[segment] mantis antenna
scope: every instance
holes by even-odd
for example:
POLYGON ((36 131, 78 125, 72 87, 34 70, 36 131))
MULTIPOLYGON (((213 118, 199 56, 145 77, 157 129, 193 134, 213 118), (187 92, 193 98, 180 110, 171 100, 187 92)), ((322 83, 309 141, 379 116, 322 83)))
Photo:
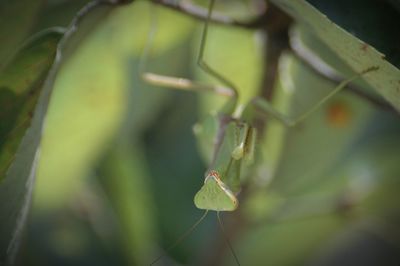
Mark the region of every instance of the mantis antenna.
POLYGON ((227 244, 228 245, 231 252, 238 266, 240 266, 240 263, 238 258, 228 237, 228 236, 225 231, 223 224, 222 219, 220 216, 220 212, 218 210, 217 215, 217 217, 220 228, 221 231, 227 244))
MULTIPOLYGON (((192 233, 197 226, 202 222, 207 215, 208 214, 208 210, 206 210, 200 218, 189 228, 170 246, 166 249, 167 252, 171 251, 174 248, 179 244, 192 233)), ((150 264, 150 266, 154 265, 156 263, 162 258, 166 255, 164 254, 162 254, 153 261, 150 264)))

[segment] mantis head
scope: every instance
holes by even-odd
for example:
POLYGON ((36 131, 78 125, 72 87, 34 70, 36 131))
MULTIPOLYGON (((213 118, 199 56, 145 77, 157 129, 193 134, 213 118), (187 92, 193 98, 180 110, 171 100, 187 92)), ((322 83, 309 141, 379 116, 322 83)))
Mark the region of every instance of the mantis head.
POLYGON ((204 185, 202 187, 196 194, 194 200, 195 206, 200 209, 210 210, 217 211, 234 211, 238 205, 238 201, 236 197, 233 193, 221 180, 218 172, 214 171, 210 171, 205 179, 204 185))

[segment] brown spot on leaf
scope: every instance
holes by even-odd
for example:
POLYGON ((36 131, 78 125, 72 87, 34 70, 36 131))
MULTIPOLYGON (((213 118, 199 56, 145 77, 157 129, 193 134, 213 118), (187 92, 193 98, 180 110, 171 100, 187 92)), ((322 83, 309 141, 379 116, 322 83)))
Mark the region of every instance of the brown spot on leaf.
POLYGON ((368 50, 369 46, 367 43, 364 43, 362 44, 360 49, 365 52, 368 50))
POLYGON ((328 106, 326 115, 328 123, 332 126, 337 128, 341 128, 345 127, 350 123, 352 114, 349 106, 343 102, 335 102, 333 103, 332 103, 328 106))

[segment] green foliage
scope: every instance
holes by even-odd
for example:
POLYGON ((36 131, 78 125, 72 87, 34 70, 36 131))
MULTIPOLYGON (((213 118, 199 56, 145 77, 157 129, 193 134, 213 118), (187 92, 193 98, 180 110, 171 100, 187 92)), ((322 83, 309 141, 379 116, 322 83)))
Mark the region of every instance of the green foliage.
POLYGON ((57 42, 61 37, 61 33, 53 31, 48 31, 37 36, 19 52, 18 56, 4 69, 0 76, 1 84, 0 88, 1 92, 2 108, 1 119, 2 123, 1 134, 2 143, 0 157, 0 173, 1 177, 0 192, 1 231, 0 248, 0 263, 10 262, 15 254, 22 228, 27 214, 34 181, 34 173, 38 157, 37 150, 40 138, 41 122, 38 117, 43 117, 43 113, 36 114, 34 119, 33 114, 37 104, 43 104, 44 98, 38 103, 38 97, 43 91, 44 80, 55 56, 57 42), (35 126, 29 127, 30 123, 35 126))
MULTIPOLYGON (((42 134, 44 119, 46 114, 51 93, 53 89, 55 79, 59 69, 73 48, 80 41, 75 34, 75 24, 64 33, 63 39, 60 30, 46 30, 35 35, 29 39, 2 71, 1 76, 2 99, 4 106, 2 118, 5 122, 1 132, 2 140, 0 168, 1 172, 0 196, 1 230, 1 247, 0 264, 13 264, 30 205, 39 154, 39 146, 42 134)), ((89 22, 95 23, 96 18, 90 17, 98 11, 104 15, 105 8, 94 6, 93 12, 84 18, 84 22, 79 21, 81 34, 89 22)))
MULTIPOLYGON (((348 5, 344 0, 335 5, 324 4, 323 0, 319 4, 329 12, 334 14, 338 20, 337 25, 305 0, 288 1, 284 0, 273 0, 272 2, 294 17, 299 23, 303 24, 309 29, 342 60, 355 72, 359 72, 373 66, 379 67, 379 70, 365 77, 366 82, 373 87, 389 102, 400 111, 400 92, 399 88, 400 82, 400 70, 393 64, 399 64, 398 53, 398 48, 392 48, 396 42, 389 39, 383 45, 379 45, 383 41, 375 39, 382 35, 389 37, 392 36, 391 29, 397 25, 389 22, 391 18, 396 24, 398 14, 394 11, 387 12, 387 8, 383 8, 377 9, 382 13, 372 16, 370 14, 376 14, 377 8, 373 3, 365 4, 365 1, 353 1, 348 5), (363 41, 341 28, 338 24, 359 26, 350 28, 351 32, 357 36, 366 37, 363 41), (358 16, 350 17, 344 13, 346 9, 349 10, 357 10, 358 16), (364 25, 356 22, 363 19, 364 25), (381 51, 376 50, 377 42, 381 51), (387 32, 381 33, 383 26, 387 32), (390 53, 386 55, 382 53, 390 51, 390 53), (368 32, 368 36, 365 36, 364 32, 368 32), (385 20, 379 19, 386 16, 385 20), (342 7, 342 15, 339 13, 342 7), (374 44, 375 48, 370 45, 374 44)), ((382 4, 377 7, 386 6, 382 4)))
MULTIPOLYGON (((144 83, 139 76, 140 56, 150 29, 150 12, 157 17, 158 22, 147 68, 151 72, 183 77, 210 83, 216 82, 196 66, 202 23, 160 6, 150 10, 150 3, 143 0, 120 6, 97 2, 89 9, 83 9, 66 30, 51 27, 67 25, 85 1, 49 1, 46 6, 40 1, 19 0, 0 3, 0 35, 5 41, 1 43, 0 63, 0 264, 12 263, 16 255, 21 265, 147 265, 160 254, 165 254, 160 264, 200 264, 233 265, 233 258, 213 216, 209 215, 183 243, 171 250, 167 249, 203 213, 193 205, 193 196, 201 188, 214 141, 208 131, 215 132, 215 124, 199 124, 226 104, 226 99, 218 96, 171 91, 144 83), (16 254, 28 211, 38 161, 39 165, 32 213, 23 250, 16 254), (204 125, 205 139, 195 139, 192 130, 198 133, 204 125)), ((346 91, 335 96, 298 126, 287 128, 270 118, 258 117, 259 137, 256 143, 255 166, 239 195, 239 208, 233 213, 223 214, 227 233, 242 265, 304 265, 321 261, 332 262, 346 250, 352 252, 360 236, 377 236, 377 243, 385 252, 367 249, 368 254, 385 255, 385 262, 396 256, 400 240, 398 234, 398 195, 400 166, 398 162, 400 124, 398 114, 381 110, 359 95, 346 91)), ((296 20, 290 31, 290 41, 299 43, 342 77, 348 77, 373 66, 379 67, 355 83, 374 97, 383 96, 395 109, 400 110, 398 38, 391 30, 397 10, 388 5, 372 6, 361 1, 340 1, 330 5, 329 1, 273 0, 268 4, 274 4, 296 20), (343 10, 358 10, 350 17, 343 10)), ((241 105, 256 96, 265 94, 263 82, 271 64, 265 56, 270 42, 261 30, 250 30, 211 24, 205 54, 206 61, 238 87, 241 105)), ((314 71, 292 51, 286 51, 279 59, 272 101, 275 107, 294 119, 314 105, 337 85, 314 71)), ((251 8, 245 8, 250 1, 235 1, 235 6, 217 1, 216 10, 221 14, 247 20, 255 18, 251 8)))
POLYGON ((41 7, 44 1, 35 1, 24 0, 20 1, 2 1, 0 4, 0 37, 1 41, 0 60, 0 70, 4 70, 3 69, 18 51, 18 49, 22 44, 25 39, 29 36, 31 28, 38 14, 40 13, 41 7))

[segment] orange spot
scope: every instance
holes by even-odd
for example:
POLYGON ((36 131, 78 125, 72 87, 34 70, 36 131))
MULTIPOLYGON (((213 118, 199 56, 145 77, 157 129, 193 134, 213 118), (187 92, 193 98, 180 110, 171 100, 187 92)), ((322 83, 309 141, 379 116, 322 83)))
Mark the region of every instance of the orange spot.
POLYGON ((349 107, 349 106, 342 102, 335 102, 331 104, 330 104, 327 109, 327 119, 329 124, 334 127, 340 128, 344 127, 348 125, 351 119, 351 111, 349 107))

